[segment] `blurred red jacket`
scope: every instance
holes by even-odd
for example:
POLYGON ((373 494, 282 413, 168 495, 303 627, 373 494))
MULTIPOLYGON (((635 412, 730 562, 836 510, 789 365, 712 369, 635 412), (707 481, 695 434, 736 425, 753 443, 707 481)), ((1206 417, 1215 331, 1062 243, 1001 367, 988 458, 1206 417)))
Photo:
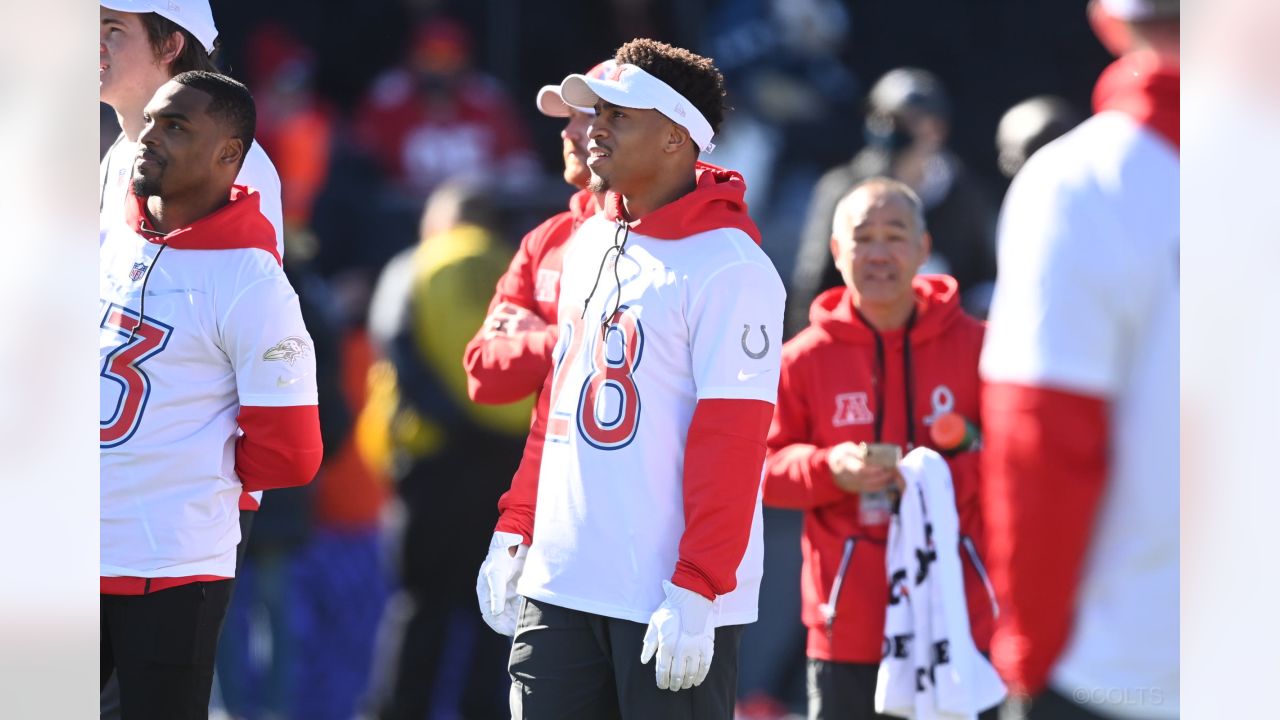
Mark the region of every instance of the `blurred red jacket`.
MULTIPOLYGON (((918 305, 908 329, 877 333, 857 315, 848 288, 834 288, 818 296, 811 307, 811 325, 784 346, 777 406, 769 435, 763 498, 767 506, 804 510, 802 593, 802 619, 808 630, 807 654, 810 658, 847 663, 880 663, 888 589, 885 554, 888 524, 864 525, 859 521, 859 497, 838 488, 826 462, 830 448, 844 441, 897 443, 905 453, 914 446, 933 446, 928 429, 936 417, 953 410, 980 427, 978 362, 984 334, 983 325, 960 310, 957 282, 949 276, 918 276, 913 283, 918 305), (835 608, 834 616, 821 612, 824 602, 835 608), (910 351, 904 353, 904 335, 909 333, 910 351), (838 586, 837 577, 843 564, 847 566, 838 586)), ((984 532, 979 509, 979 452, 967 451, 949 459, 961 528, 961 554, 972 634, 979 649, 987 652, 997 610, 980 556, 984 532)))

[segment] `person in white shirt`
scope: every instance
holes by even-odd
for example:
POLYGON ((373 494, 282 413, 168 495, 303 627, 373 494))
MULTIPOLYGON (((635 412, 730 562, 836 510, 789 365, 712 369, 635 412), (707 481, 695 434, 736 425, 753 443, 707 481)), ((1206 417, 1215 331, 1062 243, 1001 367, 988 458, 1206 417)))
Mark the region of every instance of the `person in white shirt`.
POLYGON ((590 190, 605 194, 604 209, 584 222, 565 247, 557 316, 560 327, 534 517, 535 532, 526 556, 511 558, 503 533, 496 534, 490 558, 523 564, 516 588, 521 604, 510 661, 513 718, 689 718, 729 720, 733 715, 741 626, 756 620, 760 573, 760 479, 777 387, 785 291, 742 201, 746 187, 739 174, 699 162, 723 116, 723 77, 708 59, 652 40, 638 39, 623 45, 614 56, 618 66, 601 78, 571 74, 559 87, 566 104, 596 109, 588 135, 590 190))
POLYGON ((985 383, 982 404, 984 427, 982 511, 987 527, 989 569, 1001 609, 992 643, 992 660, 1015 694, 1031 699, 1030 718, 1111 718, 1162 719, 1179 717, 1179 286, 1180 119, 1179 6, 1177 0, 1094 0, 1089 15, 1100 40, 1120 58, 1101 75, 1093 95, 1095 115, 1033 155, 1011 183, 999 224, 999 272, 980 367, 985 383))
POLYGON ((238 502, 241 491, 300 486, 310 482, 321 461, 314 346, 303 322, 298 298, 282 271, 271 226, 261 212, 257 191, 233 183, 253 136, 256 112, 247 88, 224 75, 195 71, 178 75, 160 88, 147 107, 123 223, 111 227, 100 246, 100 534, 101 688, 117 673, 123 718, 206 718, 217 642, 237 565, 236 548, 240 540, 238 502))

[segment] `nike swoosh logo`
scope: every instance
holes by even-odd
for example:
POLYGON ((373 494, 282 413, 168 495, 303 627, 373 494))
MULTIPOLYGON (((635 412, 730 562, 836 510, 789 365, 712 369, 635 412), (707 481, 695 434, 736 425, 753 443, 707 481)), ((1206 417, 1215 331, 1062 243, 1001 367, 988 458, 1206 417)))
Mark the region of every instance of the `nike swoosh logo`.
POLYGON ((739 382, 744 382, 755 378, 763 374, 772 373, 772 369, 768 370, 760 371, 752 373, 746 373, 740 370, 738 373, 737 378, 739 382))
POLYGON ((287 380, 282 377, 278 376, 277 379, 277 387, 287 387, 297 382, 303 378, 294 378, 290 380, 287 380))

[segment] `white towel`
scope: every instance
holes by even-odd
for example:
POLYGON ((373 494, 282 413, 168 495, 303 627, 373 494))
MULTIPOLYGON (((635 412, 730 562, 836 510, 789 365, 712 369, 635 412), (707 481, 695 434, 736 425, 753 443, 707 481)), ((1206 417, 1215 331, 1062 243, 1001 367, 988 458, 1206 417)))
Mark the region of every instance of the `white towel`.
POLYGON ((970 631, 959 552, 959 525, 951 476, 945 460, 933 450, 918 447, 905 457, 900 466, 906 485, 897 515, 890 522, 886 561, 891 597, 886 609, 885 638, 876 689, 875 710, 880 713, 921 720, 972 720, 980 712, 998 704, 1006 695, 1006 688, 989 661, 977 650, 970 631))

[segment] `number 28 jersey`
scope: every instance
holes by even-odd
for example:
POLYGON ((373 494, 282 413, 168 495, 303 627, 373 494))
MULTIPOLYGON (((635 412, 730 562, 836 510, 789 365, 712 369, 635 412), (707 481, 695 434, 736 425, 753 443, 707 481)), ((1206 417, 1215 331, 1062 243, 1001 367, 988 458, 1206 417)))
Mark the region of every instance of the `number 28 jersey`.
MULTIPOLYGON (((604 212, 587 221, 569 242, 565 253, 558 316, 561 322, 536 508, 536 531, 518 589, 521 594, 572 609, 644 623, 663 600, 662 581, 672 578, 685 528, 683 477, 686 441, 696 405, 704 399, 758 400, 772 404, 776 398, 785 292, 775 269, 750 235, 737 227, 717 227, 672 238, 646 235, 644 218, 630 227, 611 221, 604 212)), ((758 477, 757 492, 746 553, 737 566, 737 589, 716 598, 716 625, 754 622, 762 564, 758 477)))

